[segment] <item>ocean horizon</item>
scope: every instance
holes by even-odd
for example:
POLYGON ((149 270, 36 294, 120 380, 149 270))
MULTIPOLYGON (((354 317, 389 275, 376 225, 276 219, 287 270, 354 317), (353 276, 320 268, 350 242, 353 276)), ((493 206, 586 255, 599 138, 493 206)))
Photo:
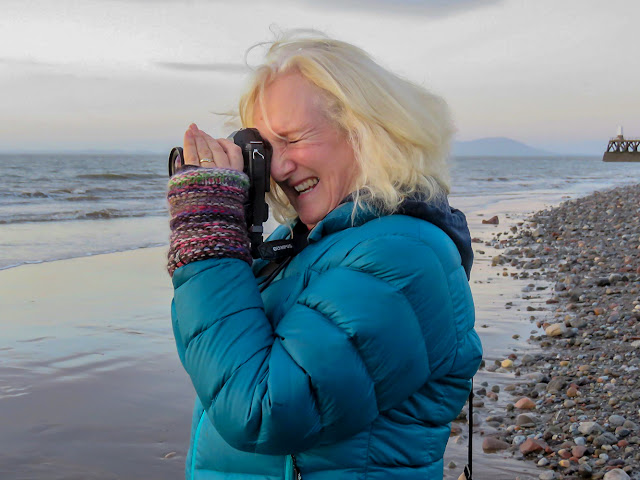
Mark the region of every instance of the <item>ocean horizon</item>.
MULTIPOLYGON (((4 186, 0 191, 0 269, 17 267, 21 265, 167 245, 169 234, 165 193, 167 178, 166 155, 119 153, 65 155, 54 153, 0 155, 0 173, 4 186)), ((450 204, 466 213, 472 213, 506 200, 546 199, 551 203, 563 197, 573 197, 631 182, 640 177, 640 165, 603 163, 597 156, 562 156, 547 157, 460 157, 452 159, 450 204)), ((267 234, 278 225, 271 219, 265 226, 267 234)))

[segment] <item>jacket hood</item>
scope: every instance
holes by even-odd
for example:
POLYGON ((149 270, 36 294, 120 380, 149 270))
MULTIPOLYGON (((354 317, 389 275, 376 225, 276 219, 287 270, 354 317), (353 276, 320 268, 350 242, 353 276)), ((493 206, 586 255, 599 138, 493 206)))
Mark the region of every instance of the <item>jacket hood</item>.
MULTIPOLYGON (((424 195, 416 194, 403 202, 394 213, 422 219, 434 225, 442 230, 452 239, 460 254, 462 265, 469 279, 473 260, 473 254, 470 234, 465 215, 460 211, 450 206, 447 198, 443 196, 426 201, 424 195)), ((349 195, 340 205, 319 222, 313 230, 309 233, 308 240, 313 243, 323 236, 329 233, 347 228, 353 225, 359 225, 368 221, 380 214, 375 207, 362 205, 358 210, 354 219, 352 215, 353 207, 353 196, 349 195)))
MULTIPOLYGON (((395 213, 422 219, 436 226, 446 233, 452 240, 460 253, 462 265, 469 280, 474 255, 471 244, 471 238, 465 215, 460 210, 450 207, 447 197, 440 197, 427 202, 422 194, 417 194, 403 202, 395 213)), ((315 242, 327 234, 364 223, 381 214, 373 207, 361 206, 356 213, 355 219, 352 215, 353 209, 353 198, 350 194, 341 204, 316 225, 308 235, 308 242, 315 242)), ((282 239, 288 237, 291 231, 289 227, 281 226, 270 236, 269 240, 282 239)), ((259 263, 259 268, 263 263, 259 263)))
POLYGON ((473 260, 473 252, 471 244, 471 237, 465 215, 461 211, 450 206, 447 198, 443 196, 433 200, 426 202, 423 197, 418 195, 411 198, 402 203, 396 213, 422 219, 431 223, 445 232, 453 241, 461 256, 462 264, 469 279, 473 260))

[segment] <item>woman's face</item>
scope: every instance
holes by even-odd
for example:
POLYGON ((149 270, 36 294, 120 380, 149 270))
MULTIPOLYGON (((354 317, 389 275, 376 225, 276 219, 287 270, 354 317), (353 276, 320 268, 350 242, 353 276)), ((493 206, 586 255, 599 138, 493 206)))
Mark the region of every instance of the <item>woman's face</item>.
POLYGON ((268 128, 259 105, 256 105, 253 122, 262 136, 273 145, 271 175, 285 193, 303 223, 312 228, 339 204, 352 191, 358 171, 353 150, 341 130, 329 122, 323 111, 323 99, 317 87, 309 83, 301 74, 295 72, 281 75, 265 88, 264 109, 272 130, 268 128), (273 135, 272 131, 286 139, 281 139, 273 135))

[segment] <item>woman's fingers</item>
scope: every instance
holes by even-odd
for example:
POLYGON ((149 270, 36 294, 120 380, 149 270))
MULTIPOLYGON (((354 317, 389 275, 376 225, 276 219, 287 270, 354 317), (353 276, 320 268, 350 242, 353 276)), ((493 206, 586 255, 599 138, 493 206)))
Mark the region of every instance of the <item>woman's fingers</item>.
POLYGON ((208 167, 230 168, 242 171, 244 166, 242 151, 233 141, 223 138, 215 139, 203 131, 198 128, 196 124, 191 124, 185 133, 184 140, 184 159, 186 164, 208 167), (206 159, 210 161, 201 162, 206 159))
POLYGON ((202 166, 207 167, 224 166, 224 159, 220 158, 220 154, 216 155, 216 150, 210 147, 208 142, 204 136, 204 132, 200 131, 195 136, 195 141, 197 149, 198 160, 202 166))
POLYGON ((244 162, 241 148, 232 141, 228 139, 221 139, 223 138, 217 140, 220 145, 225 152, 229 160, 230 168, 240 171, 243 171, 244 167, 244 162))
POLYGON ((185 133, 183 143, 183 151, 185 164, 195 165, 199 165, 199 161, 196 144, 195 137, 192 129, 190 127, 185 133))
POLYGON ((217 167, 226 168, 230 168, 231 166, 227 154, 222 146, 218 142, 218 141, 209 135, 202 131, 202 140, 206 143, 207 147, 212 153, 215 163, 217 167))

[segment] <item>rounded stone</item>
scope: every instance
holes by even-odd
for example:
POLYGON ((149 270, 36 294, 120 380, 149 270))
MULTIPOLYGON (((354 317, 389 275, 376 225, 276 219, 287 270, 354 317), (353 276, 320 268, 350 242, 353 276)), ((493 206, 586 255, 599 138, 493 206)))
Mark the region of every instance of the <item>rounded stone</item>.
POLYGON ((545 330, 545 334, 550 337, 560 336, 566 333, 567 329, 564 323, 557 323, 555 324, 549 325, 545 330))
POLYGON ((511 446, 509 444, 503 441, 493 437, 485 437, 482 444, 483 451, 488 453, 507 449, 511 446))
POLYGON ((526 441, 527 437, 523 435, 515 435, 512 440, 512 444, 515 446, 519 446, 526 441))
POLYGON ((535 440, 531 438, 526 439, 520 446, 520 452, 524 455, 541 451, 543 450, 543 447, 535 440))
POLYGON ((613 414, 615 415, 611 415, 608 419, 608 422, 613 426, 617 427, 623 425, 626 419, 622 416, 613 414))
POLYGON ((592 472, 593 472, 592 468, 588 463, 584 463, 579 466, 578 471, 579 475, 583 478, 589 478, 592 476, 592 472))
POLYGON ((535 404, 531 399, 527 397, 523 397, 516 402, 514 406, 518 409, 524 409, 528 410, 535 409, 536 405, 535 404))
POLYGON ((521 414, 517 416, 516 421, 516 425, 526 427, 531 426, 535 426, 536 422, 536 419, 530 415, 525 414, 521 414))
POLYGON ((585 435, 590 435, 594 433, 600 433, 605 430, 596 422, 580 422, 578 429, 579 432, 585 435))
POLYGON ((624 470, 620 469, 612 469, 604 475, 604 480, 630 480, 629 476, 624 470))
POLYGON ((584 456, 587 450, 586 446, 575 445, 577 446, 572 447, 571 452, 572 456, 576 458, 580 458, 584 456))

